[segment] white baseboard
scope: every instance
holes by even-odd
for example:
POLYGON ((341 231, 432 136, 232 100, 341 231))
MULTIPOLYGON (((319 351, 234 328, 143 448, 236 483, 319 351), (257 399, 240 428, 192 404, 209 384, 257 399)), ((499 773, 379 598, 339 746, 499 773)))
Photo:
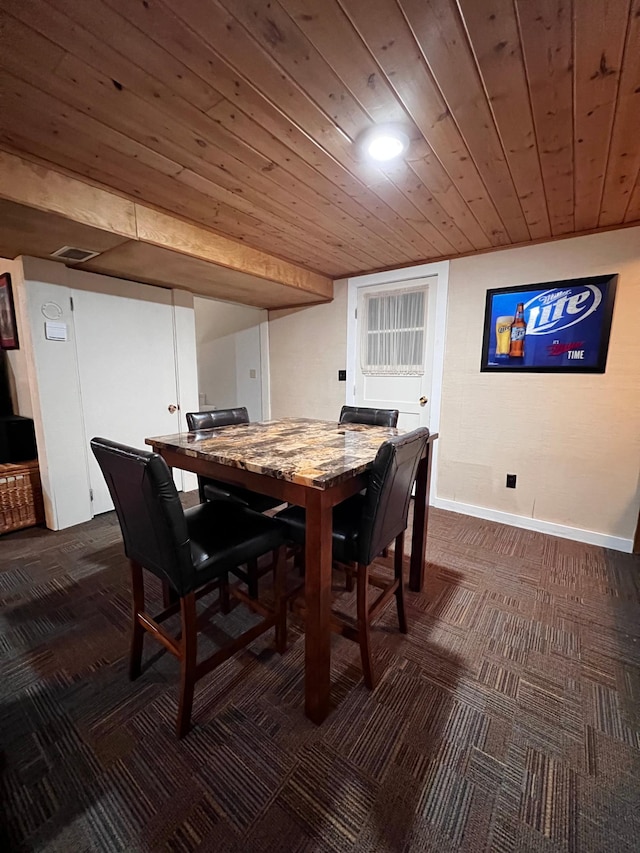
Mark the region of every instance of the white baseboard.
POLYGON ((633 540, 568 526, 533 518, 516 515, 498 510, 435 497, 431 500, 432 505, 438 508, 504 524, 608 548, 628 553, 632 553, 633 545, 633 540))

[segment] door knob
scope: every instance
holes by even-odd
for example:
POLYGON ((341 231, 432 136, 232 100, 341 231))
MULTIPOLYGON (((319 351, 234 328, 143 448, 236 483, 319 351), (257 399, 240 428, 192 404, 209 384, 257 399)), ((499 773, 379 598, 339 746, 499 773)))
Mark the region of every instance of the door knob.
POLYGON ((418 401, 420 406, 423 407, 427 404, 428 400, 429 399, 425 396, 421 396, 418 401))
POLYGON ((168 405, 168 409, 169 413, 173 414, 174 413, 178 410, 179 407, 173 404, 168 405))

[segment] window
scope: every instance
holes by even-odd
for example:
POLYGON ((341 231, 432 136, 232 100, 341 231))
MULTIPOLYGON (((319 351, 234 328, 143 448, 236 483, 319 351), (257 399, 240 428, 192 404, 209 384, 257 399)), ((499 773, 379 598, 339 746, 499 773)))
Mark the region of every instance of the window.
POLYGON ((409 374, 420 375, 424 373, 424 352, 426 332, 426 287, 383 293, 365 294, 361 340, 361 371, 367 375, 409 374))

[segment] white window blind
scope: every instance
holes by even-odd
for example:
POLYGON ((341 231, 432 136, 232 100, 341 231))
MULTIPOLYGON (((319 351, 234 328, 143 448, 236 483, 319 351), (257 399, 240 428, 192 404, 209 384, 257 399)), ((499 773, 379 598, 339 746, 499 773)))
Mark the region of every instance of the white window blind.
POLYGON ((422 287, 384 293, 366 294, 364 298, 363 324, 361 338, 361 368, 364 375, 422 375, 424 371, 424 353, 426 333, 426 288, 422 287))

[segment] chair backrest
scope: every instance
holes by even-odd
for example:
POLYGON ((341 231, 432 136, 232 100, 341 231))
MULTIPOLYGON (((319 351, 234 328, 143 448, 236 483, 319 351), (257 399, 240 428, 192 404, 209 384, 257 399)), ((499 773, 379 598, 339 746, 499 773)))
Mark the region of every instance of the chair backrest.
POLYGON ((219 409, 211 411, 197 412, 191 412, 186 414, 186 418, 189 431, 193 431, 204 430, 236 424, 249 423, 248 413, 246 407, 235 407, 237 408, 219 409))
POLYGON ((341 408, 339 423, 357 423, 371 425, 390 427, 396 427, 399 415, 399 411, 394 409, 380 409, 345 405, 341 408))
POLYGON ((371 470, 358 537, 359 562, 368 564, 407 527, 409 503, 418 465, 429 436, 429 429, 419 428, 411 432, 387 440, 380 446, 371 470))
POLYGON ((168 580, 180 596, 192 587, 194 571, 189 536, 183 509, 172 476, 164 459, 156 453, 144 451, 97 437, 91 440, 91 448, 104 476, 118 517, 127 556, 162 579, 168 580))

